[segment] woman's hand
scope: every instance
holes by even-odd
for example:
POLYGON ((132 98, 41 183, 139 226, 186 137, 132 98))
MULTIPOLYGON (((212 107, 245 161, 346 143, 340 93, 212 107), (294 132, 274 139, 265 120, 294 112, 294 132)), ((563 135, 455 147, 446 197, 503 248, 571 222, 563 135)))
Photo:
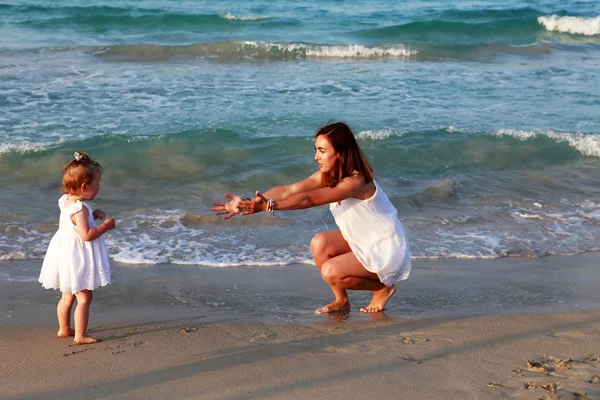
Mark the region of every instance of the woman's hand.
POLYGON ((239 203, 243 201, 241 197, 236 195, 225 193, 223 197, 231 199, 229 202, 212 202, 213 208, 210 210, 216 212, 216 215, 223 215, 228 214, 223 218, 226 220, 232 217, 237 214, 241 211, 239 203))
POLYGON ((266 210, 268 199, 263 196, 259 191, 256 191, 255 198, 242 200, 239 204, 239 207, 242 215, 248 215, 264 211, 266 210))
POLYGON ((97 209, 93 211, 93 216, 94 220, 106 219, 106 214, 103 210, 99 209, 97 209))

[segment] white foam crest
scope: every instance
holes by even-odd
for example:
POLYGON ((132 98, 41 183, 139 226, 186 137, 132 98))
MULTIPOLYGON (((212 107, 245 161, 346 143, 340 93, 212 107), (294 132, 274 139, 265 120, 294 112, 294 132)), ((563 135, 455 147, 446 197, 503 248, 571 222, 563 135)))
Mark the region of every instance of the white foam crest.
POLYGON ((275 266, 293 264, 307 259, 308 248, 304 246, 296 246, 292 245, 279 247, 276 251, 259 243, 251 243, 247 233, 235 231, 228 236, 228 240, 224 242, 221 235, 216 235, 211 229, 202 229, 198 226, 188 226, 183 220, 186 214, 185 210, 156 210, 138 210, 132 215, 122 216, 119 231, 112 233, 106 240, 114 260, 126 264, 154 264, 171 263, 183 265, 195 265, 217 267, 256 266, 275 266))
POLYGON ((228 13, 220 15, 224 18, 228 20, 239 20, 244 21, 263 20, 268 19, 271 17, 269 16, 236 16, 228 12, 228 13))
POLYGON ((364 59, 388 57, 395 57, 406 58, 419 53, 415 50, 408 49, 402 45, 397 45, 386 47, 372 47, 364 45, 355 44, 349 45, 334 45, 330 46, 318 45, 312 45, 293 43, 274 43, 246 41, 244 45, 260 48, 265 48, 282 52, 300 52, 305 54, 307 58, 360 59, 364 59))
POLYGON ((600 157, 600 135, 593 134, 573 133, 558 133, 553 131, 539 132, 522 131, 507 129, 502 129, 495 133, 497 137, 506 136, 510 136, 521 140, 525 140, 543 135, 557 142, 567 142, 569 146, 579 151, 582 155, 589 156, 600 157))
POLYGON ((544 26, 547 31, 555 31, 563 33, 580 34, 588 36, 600 35, 600 16, 592 18, 590 17, 581 17, 565 16, 561 17, 556 15, 544 16, 538 17, 538 23, 544 26))
POLYGON ((439 257, 450 258, 497 258, 501 256, 497 253, 501 246, 501 238, 496 234, 491 232, 475 231, 468 231, 461 233, 454 231, 445 231, 441 229, 434 229, 434 233, 440 238, 449 238, 452 245, 447 248, 443 245, 444 240, 437 242, 435 249, 429 249, 428 253, 438 253, 439 257), (479 248, 472 248, 472 243, 478 243, 479 248), (456 250, 461 249, 471 249, 464 253, 456 250))
POLYGON ((600 204, 595 202, 591 200, 585 200, 582 204, 576 205, 581 209, 576 211, 574 219, 578 217, 583 219, 583 221, 591 222, 590 219, 593 220, 600 221, 600 204))
POLYGON ((38 152, 43 151, 49 148, 51 144, 45 143, 37 143, 23 142, 21 143, 0 143, 0 154, 13 153, 19 153, 38 152))
POLYGON ((518 211, 514 211, 511 215, 514 219, 518 221, 531 220, 548 221, 561 222, 565 221, 564 215, 559 213, 537 213, 522 211, 524 212, 518 211))
POLYGON ((358 139, 384 140, 388 138, 393 135, 399 135, 395 132, 391 130, 385 129, 381 130, 371 130, 361 131, 356 135, 358 139))
POLYGON ((600 221, 600 210, 594 210, 596 211, 592 211, 583 213, 583 216, 588 219, 593 219, 599 221, 600 221))
POLYGON ((186 237, 174 238, 166 242, 146 237, 136 243, 126 243, 119 245, 119 252, 113 256, 114 260, 126 264, 154 264, 171 263, 181 265, 219 267, 260 266, 280 266, 298 263, 307 263, 306 257, 290 251, 279 251, 275 255, 273 249, 261 248, 248 244, 235 248, 219 248, 213 244, 200 243, 196 240, 189 241, 186 237))
POLYGON ((10 252, 1 252, 0 255, 0 261, 5 261, 24 260, 32 258, 29 255, 22 251, 14 251, 10 252))
POLYGON ((307 47, 306 54, 307 57, 322 58, 369 58, 392 57, 408 57, 417 54, 417 51, 408 49, 402 46, 386 48, 382 47, 371 47, 355 44, 357 45, 320 46, 311 46, 307 47))
MULTIPOLYGON (((22 260, 42 258, 46 251, 50 238, 54 233, 54 231, 48 232, 44 230, 40 231, 33 227, 28 223, 21 221, 10 221, 6 222, 0 222, 0 261, 22 260)), ((0 217, 3 221, 4 219, 11 216, 3 215, 0 217)))
POLYGON ((513 137, 520 140, 525 140, 529 139, 538 135, 539 134, 535 132, 523 131, 508 129, 503 129, 496 131, 495 135, 498 137, 507 136, 513 137))
POLYGON ((595 135, 571 134, 553 134, 560 139, 568 142, 570 146, 578 150, 582 154, 587 156, 591 156, 600 157, 600 137, 595 135))
POLYGON ((590 199, 586 200, 583 203, 579 204, 579 206, 585 209, 592 209, 598 207, 600 207, 600 203, 597 203, 593 201, 590 199))

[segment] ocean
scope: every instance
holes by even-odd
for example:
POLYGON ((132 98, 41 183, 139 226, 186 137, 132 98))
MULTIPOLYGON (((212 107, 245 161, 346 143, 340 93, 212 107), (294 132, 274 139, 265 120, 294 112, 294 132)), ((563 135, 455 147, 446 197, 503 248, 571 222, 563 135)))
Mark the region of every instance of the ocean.
MULTIPOLYGON (((239 217, 226 221, 210 212, 211 202, 221 200, 226 192, 246 195, 300 180, 315 171, 313 134, 328 121, 347 121, 375 170, 376 180, 394 203, 408 234, 414 258, 495 258, 577 254, 600 249, 600 3, 596 1, 431 1, 427 0, 323 1, 144 1, 18 0, 0 3, 0 261, 42 259, 58 224, 61 169, 76 151, 86 151, 105 167, 101 191, 91 205, 116 218, 118 228, 105 235, 112 259, 135 268, 142 264, 177 263, 193 268, 285 265, 312 262, 308 244, 315 233, 336 228, 328 207, 239 217)), ((0 270, 0 280, 35 279, 7 267, 0 270)))

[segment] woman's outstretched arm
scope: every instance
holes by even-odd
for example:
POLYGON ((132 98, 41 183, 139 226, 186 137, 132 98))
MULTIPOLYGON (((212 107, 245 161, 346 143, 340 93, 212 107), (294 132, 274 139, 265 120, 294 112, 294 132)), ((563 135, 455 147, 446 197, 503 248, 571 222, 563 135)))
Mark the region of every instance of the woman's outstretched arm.
POLYGON ((285 197, 281 197, 277 198, 271 197, 271 190, 262 194, 257 191, 254 199, 242 201, 238 204, 243 216, 263 211, 278 210, 293 210, 304 209, 344 200, 353 197, 360 196, 367 188, 362 177, 357 174, 343 179, 334 188, 328 187, 321 187, 311 190, 297 192, 285 197), (271 205, 269 207, 269 201, 271 201, 271 205))
MULTIPOLYGON (((272 199, 277 200, 291 196, 298 193, 313 191, 322 187, 321 182, 321 172, 317 171, 307 178, 298 182, 286 185, 278 186, 267 191, 265 195, 272 199)), ((225 215, 224 219, 228 219, 243 211, 241 205, 243 201, 241 197, 233 194, 225 193, 223 196, 231 200, 220 202, 213 202, 211 210, 215 212, 216 215, 225 215)))
POLYGON ((284 185, 270 189, 262 194, 266 197, 274 200, 278 200, 286 198, 298 193, 309 192, 322 188, 321 179, 321 171, 317 171, 305 179, 292 184, 284 185))

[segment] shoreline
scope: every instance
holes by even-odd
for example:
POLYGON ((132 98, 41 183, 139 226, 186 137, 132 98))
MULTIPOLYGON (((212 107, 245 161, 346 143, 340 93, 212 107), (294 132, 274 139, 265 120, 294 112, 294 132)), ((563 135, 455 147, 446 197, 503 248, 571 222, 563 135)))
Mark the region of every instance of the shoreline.
MULTIPOLYGON (((90 323, 136 318, 140 321, 149 321, 162 315, 180 315, 184 317, 202 314, 214 318, 273 318, 285 321, 309 321, 319 317, 312 315, 315 309, 331 301, 332 294, 314 266, 302 264, 272 267, 204 267, 169 264, 133 265, 112 262, 113 284, 95 290, 91 310, 90 323)), ((540 258, 526 258, 414 260, 411 274, 407 280, 398 282, 396 294, 389 301, 384 312, 388 317, 401 318, 449 317, 510 313, 584 311, 600 309, 600 270, 594 267, 600 264, 600 252, 569 256, 551 256, 540 258)), ((60 296, 60 291, 43 289, 38 282, 0 280, 0 323, 5 324, 55 323, 54 309, 60 296)), ((0 262, 0 272, 10 269, 33 277, 40 272, 41 260, 0 262)), ((352 307, 349 318, 362 319, 359 308, 369 303, 371 292, 348 291, 352 307)))
MULTIPOLYGON (((368 293, 350 292, 353 309, 347 314, 314 315, 312 311, 332 298, 314 266, 303 265, 251 268, 193 268, 166 264, 140 267, 113 264, 113 285, 96 290, 90 313, 89 333, 103 340, 95 345, 73 347, 71 339, 57 339, 55 308, 60 292, 42 289, 37 282, 0 282, 0 361, 5 367, 0 382, 6 400, 58 398, 65 399, 140 399, 179 398, 242 399, 367 398, 375 393, 392 398, 500 399, 505 398, 537 399, 550 396, 571 398, 577 393, 593 398, 600 396, 600 384, 592 383, 600 368, 600 299, 598 262, 600 253, 589 253, 577 256, 524 259, 414 261, 410 278, 400 283, 385 312, 371 315, 357 311, 369 298, 368 293), (538 371, 528 369, 528 362, 539 363, 538 371)), ((11 267, 34 267, 29 261, 11 267)))

